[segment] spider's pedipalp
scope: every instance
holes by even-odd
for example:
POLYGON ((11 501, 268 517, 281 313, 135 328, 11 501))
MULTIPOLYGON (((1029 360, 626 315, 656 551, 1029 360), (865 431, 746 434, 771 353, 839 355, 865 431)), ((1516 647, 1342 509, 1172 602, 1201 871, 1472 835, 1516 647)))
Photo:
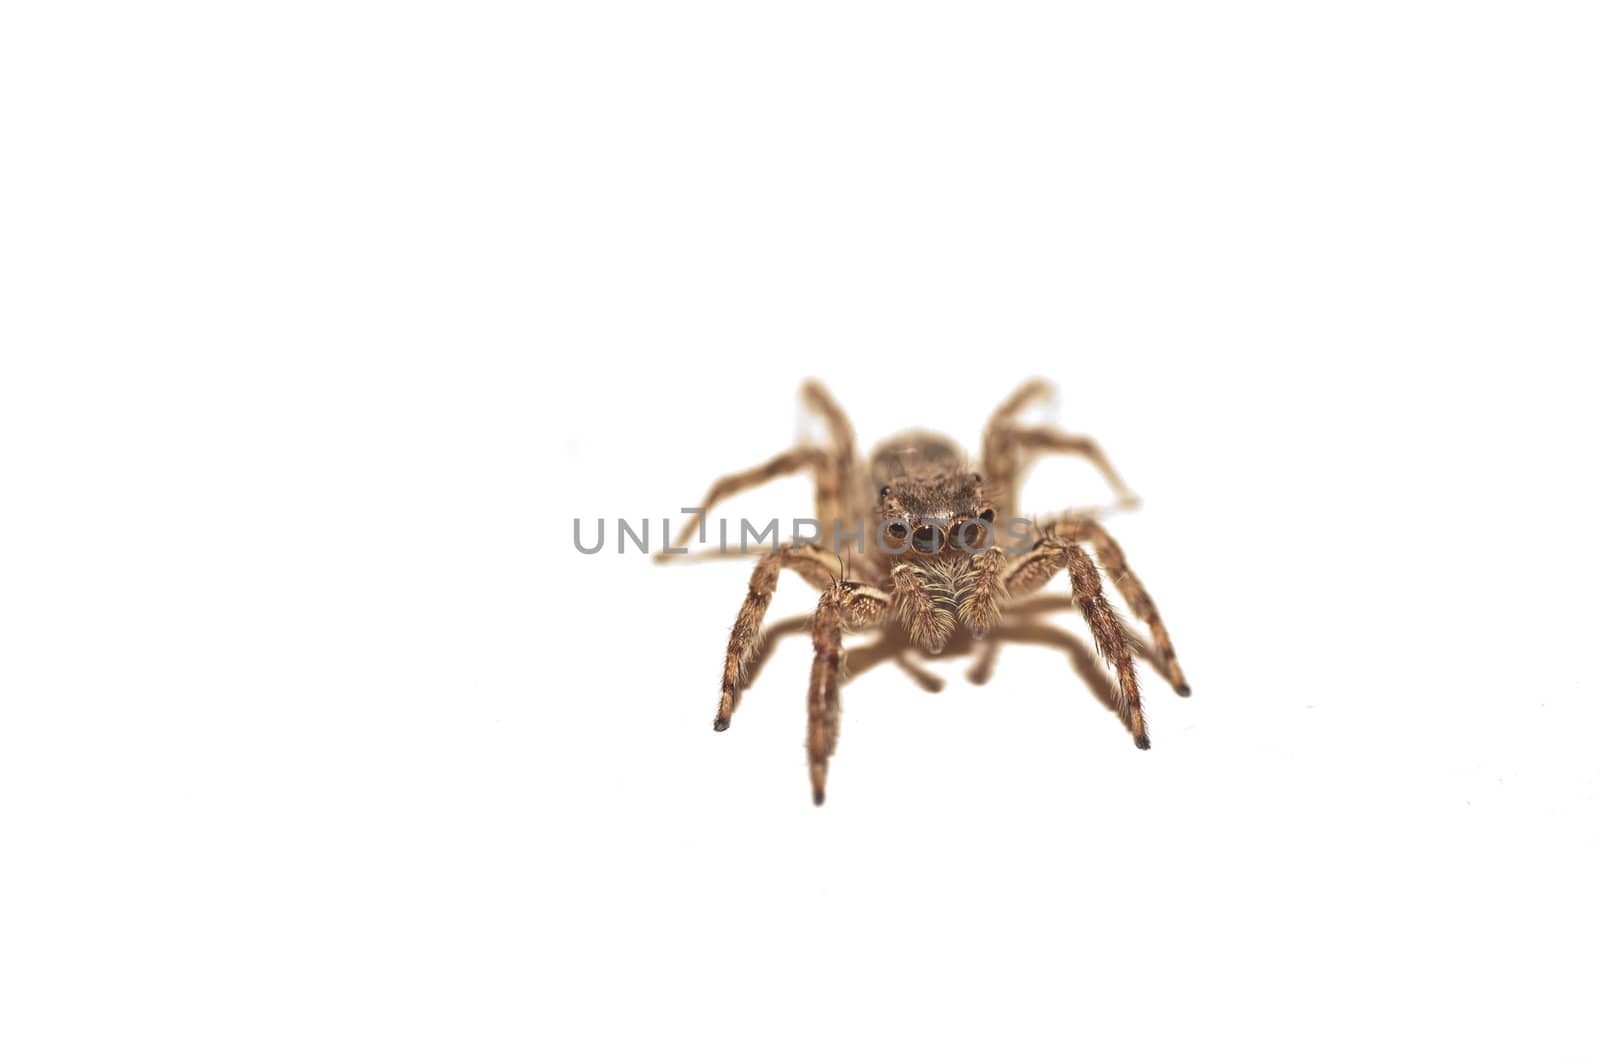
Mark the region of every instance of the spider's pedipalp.
POLYGON ((933 567, 921 567, 908 563, 896 565, 892 572, 893 600, 898 618, 915 644, 928 653, 938 654, 955 628, 955 590, 953 580, 942 578, 941 571, 933 567))
POLYGON ((971 631, 975 638, 982 639, 1001 617, 1001 606, 1006 594, 1004 574, 1009 561, 1003 549, 994 547, 974 556, 959 578, 957 586, 957 612, 960 619, 971 631))

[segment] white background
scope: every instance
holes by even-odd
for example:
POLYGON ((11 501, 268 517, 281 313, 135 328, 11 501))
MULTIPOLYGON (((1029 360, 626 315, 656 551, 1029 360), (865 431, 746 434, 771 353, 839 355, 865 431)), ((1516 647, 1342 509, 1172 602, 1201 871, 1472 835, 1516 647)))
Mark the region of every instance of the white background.
MULTIPOLYGON (((1589 5, 1380 3, 1316 5, 25 5, 9 6, 0 30, 1 175, 0 588, 0 1054, 9 1059, 1595 1059, 1597 816, 1593 458, 1597 267, 1596 25, 1589 5), (1186 702, 1148 681, 1153 751, 1141 754, 1054 652, 1008 648, 991 683, 923 693, 888 666, 849 685, 827 807, 811 807, 803 762, 805 641, 783 647, 724 735, 710 730, 722 649, 749 563, 656 567, 638 555, 576 553, 572 518, 662 517, 797 439, 799 380, 822 377, 854 416, 862 443, 922 423, 974 446, 988 409, 1032 373, 1061 384, 1056 422, 1098 437, 1146 504, 1112 526, 1167 617, 1196 693, 1186 702)), ((1037 510, 1104 497, 1082 466, 1053 458, 1023 496, 1037 510)), ((809 493, 798 479, 750 493, 728 515, 805 516, 809 493)), ((805 611, 815 593, 786 582, 771 615, 805 611)))

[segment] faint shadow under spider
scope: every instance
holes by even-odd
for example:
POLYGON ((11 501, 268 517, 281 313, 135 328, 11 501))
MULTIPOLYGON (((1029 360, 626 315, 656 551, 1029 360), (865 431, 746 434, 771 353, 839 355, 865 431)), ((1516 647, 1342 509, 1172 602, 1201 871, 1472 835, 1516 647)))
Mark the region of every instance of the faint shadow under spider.
MULTIPOLYGON (((894 663, 918 685, 932 694, 942 691, 946 680, 918 665, 917 660, 942 660, 971 655, 975 658, 965 677, 977 686, 991 679, 1001 645, 1008 643, 1050 646, 1063 652, 1076 673, 1103 707, 1119 715, 1119 691, 1110 674, 1102 667, 1092 648, 1081 638, 1054 625, 1036 620, 1002 624, 982 640, 973 640, 965 630, 957 631, 939 655, 928 655, 910 643, 902 628, 887 629, 871 641, 847 647, 843 680, 845 684, 888 660, 894 663)), ((782 640, 810 630, 810 614, 790 617, 766 626, 757 651, 745 669, 735 706, 754 682, 782 640)), ((1017 603, 1010 615, 1018 617, 1037 617, 1074 606, 1072 595, 1045 595, 1017 603)), ((1143 642, 1129 633, 1130 646, 1137 655, 1155 667, 1160 667, 1143 642)))

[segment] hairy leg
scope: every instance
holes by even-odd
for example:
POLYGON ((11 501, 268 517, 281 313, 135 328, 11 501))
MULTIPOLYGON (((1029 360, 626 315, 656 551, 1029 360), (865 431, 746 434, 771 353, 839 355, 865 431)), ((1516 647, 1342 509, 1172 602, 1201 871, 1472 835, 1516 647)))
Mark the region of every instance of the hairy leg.
POLYGON ((1066 570, 1072 583, 1073 596, 1093 636, 1097 652, 1115 669, 1120 690, 1119 714, 1140 749, 1150 748, 1130 646, 1120 620, 1102 595, 1100 575, 1088 553, 1077 543, 1049 534, 1016 562, 1007 576, 1007 589, 1014 598, 1030 593, 1043 586, 1060 571, 1066 570))
POLYGON ((824 592, 819 602, 812 626, 814 656, 808 693, 808 724, 806 748, 814 803, 820 805, 824 802, 829 761, 837 746, 840 712, 839 692, 843 657, 842 636, 847 628, 856 630, 881 624, 889 614, 889 600, 883 593, 862 584, 839 581, 824 592))
POLYGON ((1076 674, 1083 680, 1097 700, 1108 709, 1119 714, 1120 690, 1100 665, 1094 651, 1079 638, 1052 624, 1036 622, 1017 624, 1007 623, 996 630, 989 645, 996 647, 1003 643, 1031 644, 1048 646, 1062 650, 1068 657, 1076 674))
POLYGON ((1029 407, 1050 398, 1055 392, 1050 382, 1035 378, 1025 382, 991 414, 984 433, 981 460, 981 467, 990 497, 996 501, 1002 512, 1014 512, 1017 494, 1017 480, 1021 472, 1012 434, 1016 417, 1029 407))
POLYGON ((973 661, 966 674, 967 681, 975 685, 982 685, 987 683, 993 675, 1003 637, 994 637, 986 640, 980 645, 973 661))
MULTIPOLYGON (((894 626, 882 626, 877 639, 848 648, 841 686, 846 685, 867 671, 885 662, 892 662, 905 674, 927 692, 938 693, 945 687, 945 680, 923 668, 910 658, 911 647, 902 630, 894 626)), ((805 623, 808 628, 812 618, 805 617, 805 623)))
MULTIPOLYGON (((1068 594, 1035 594, 1009 605, 1005 615, 1007 621, 1037 618, 1076 607, 1077 603, 1073 595, 1068 594)), ((1161 661, 1139 636, 1125 627, 1124 636, 1134 656, 1156 667, 1161 667, 1161 661)))
POLYGON ((1054 387, 1040 378, 1024 382, 991 416, 984 431, 981 465, 990 496, 995 499, 1002 512, 1016 514, 1018 507, 1020 478, 1032 462, 1045 453, 1078 454, 1093 463, 1116 493, 1119 506, 1130 509, 1139 503, 1094 440, 1089 437, 1070 435, 1052 426, 1025 426, 1016 424, 1016 419, 1025 409, 1053 397, 1054 387))
POLYGON ((938 693, 944 689, 945 683, 943 678, 923 668, 910 659, 903 651, 894 655, 891 659, 904 673, 926 691, 932 693, 938 693))
MULTIPOLYGON (((1075 604, 1070 594, 1036 594, 1012 605, 1006 612, 1006 621, 979 644, 970 667, 966 671, 966 681, 979 688, 994 678, 995 664, 1000 656, 1000 647, 1008 642, 1035 642, 1059 646, 1071 656, 1074 666, 1098 695, 1102 688, 1111 692, 1103 700, 1107 708, 1114 709, 1117 691, 1094 658, 1094 652, 1062 629, 1037 619, 1047 613, 1058 613, 1075 604), (1077 666, 1087 660, 1093 679, 1077 666), (1032 636, 1032 632, 1051 632, 1050 636, 1032 636)), ((1125 631, 1132 654, 1153 664, 1159 664, 1146 645, 1125 631)))
MULTIPOLYGON (((825 421, 830 437, 830 448, 802 445, 781 453, 759 466, 727 475, 714 482, 696 513, 692 513, 671 545, 672 551, 682 551, 718 502, 782 476, 804 471, 812 473, 815 489, 815 517, 820 525, 823 541, 831 544, 835 521, 847 528, 851 526, 848 494, 854 484, 856 460, 854 432, 847 417, 828 391, 818 380, 808 380, 802 385, 801 396, 806 406, 825 421)), ((685 555, 663 551, 655 555, 655 560, 665 562, 685 555)))
MULTIPOLYGON (((1015 475, 1019 476, 1039 457, 1049 453, 1072 454, 1083 457, 1094 465, 1116 494, 1118 507, 1135 509, 1140 503, 1104 454, 1097 442, 1089 437, 1069 434, 1050 425, 1030 426, 1009 425, 1000 430, 1001 446, 1008 446, 1014 456, 1015 475)), ((1015 510, 1016 498, 1014 494, 1010 498, 1012 511, 1015 510)))
POLYGON ((851 519, 849 494, 855 485, 856 455, 854 430, 844 411, 820 381, 811 378, 802 384, 801 397, 806 406, 826 423, 829 434, 834 467, 832 477, 817 477, 815 503, 816 517, 822 524, 826 541, 831 534, 834 521, 847 522, 851 519))
POLYGON ((1071 540, 1086 541, 1091 545, 1095 557, 1134 615, 1148 627, 1156 652, 1156 662, 1176 692, 1181 696, 1188 697, 1191 691, 1177 658, 1170 635, 1153 600, 1142 583, 1128 566, 1120 547, 1099 522, 1081 518, 1054 518, 1040 525, 1046 532, 1071 540))
POLYGON ((718 731, 726 730, 740 695, 750 680, 748 669, 759 645, 764 618, 781 569, 792 568, 816 588, 830 588, 840 574, 836 559, 813 547, 783 546, 776 552, 762 557, 752 573, 747 593, 729 638, 722 675, 721 693, 713 728, 718 731))
POLYGON ((1021 615, 1035 616, 1067 609, 1076 606, 1076 601, 1071 593, 1064 594, 1035 594, 1021 601, 1011 604, 1007 611, 1007 617, 1021 615))
MULTIPOLYGON (((717 503, 733 495, 760 485, 782 476, 809 469, 819 484, 835 477, 834 463, 830 454, 819 447, 800 446, 777 455, 761 465, 722 477, 713 484, 696 513, 692 514, 672 543, 672 550, 681 551, 717 503)), ((654 555, 657 562, 669 561, 684 555, 663 551, 654 555)))
POLYGON ((758 636, 755 644, 739 673, 738 681, 729 710, 730 716, 737 708, 744 692, 754 685, 765 665, 781 642, 790 637, 809 630, 812 619, 810 614, 792 617, 765 626, 758 636))
MULTIPOLYGON (((945 680, 914 663, 907 655, 908 647, 900 632, 886 629, 882 635, 873 641, 849 649, 846 654, 847 667, 841 681, 842 687, 881 664, 891 661, 923 689, 935 694, 943 689, 945 680)), ((756 648, 742 672, 740 684, 735 697, 735 709, 744 691, 752 687, 781 642, 801 633, 809 633, 814 618, 813 613, 790 617, 767 625, 760 634, 756 648)))

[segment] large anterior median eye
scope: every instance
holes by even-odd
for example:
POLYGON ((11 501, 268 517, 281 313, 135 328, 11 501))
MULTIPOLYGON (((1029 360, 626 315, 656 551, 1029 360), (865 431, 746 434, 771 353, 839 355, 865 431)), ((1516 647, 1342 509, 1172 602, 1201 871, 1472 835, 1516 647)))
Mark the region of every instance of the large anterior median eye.
POLYGON ((940 552, 943 546, 943 535, 941 530, 933 526, 925 525, 917 528, 913 536, 913 548, 921 553, 932 554, 940 552))

